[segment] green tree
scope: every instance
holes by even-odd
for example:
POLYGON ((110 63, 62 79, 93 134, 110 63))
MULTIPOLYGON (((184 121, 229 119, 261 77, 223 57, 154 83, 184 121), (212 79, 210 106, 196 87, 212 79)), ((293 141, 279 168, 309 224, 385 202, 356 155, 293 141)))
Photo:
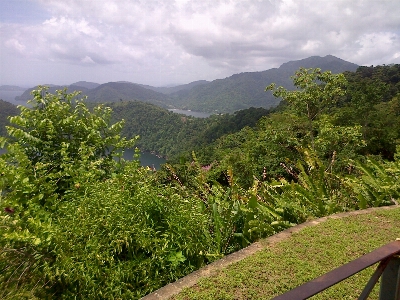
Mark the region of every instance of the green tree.
POLYGON ((345 95, 345 89, 347 82, 343 74, 333 74, 329 71, 321 72, 320 68, 312 69, 301 68, 291 77, 297 90, 291 91, 286 89, 281 86, 277 88, 275 84, 273 83, 266 87, 266 91, 271 90, 275 97, 280 97, 289 104, 289 109, 295 114, 306 118, 308 122, 310 140, 312 148, 314 149, 314 144, 315 132, 314 123, 323 112, 325 112, 335 104, 341 96, 345 95))
POLYGON ((116 172, 122 161, 113 159, 122 155, 123 148, 133 147, 135 139, 127 140, 120 135, 124 121, 110 125, 111 112, 110 108, 99 106, 90 111, 86 106, 83 99, 78 99, 78 92, 68 94, 66 90, 59 90, 54 95, 47 92, 47 88, 40 87, 32 92, 33 98, 30 102, 31 107, 20 107, 21 111, 20 115, 9 118, 11 125, 6 127, 10 138, 1 140, 7 147, 7 153, 3 156, 6 163, 7 175, 3 185, 7 190, 7 197, 21 200, 36 199, 43 206, 47 200, 61 197, 73 185, 95 178, 105 178, 116 172))
POLYGON ((385 158, 393 160, 394 155, 396 151, 396 125, 398 116, 393 110, 400 88, 400 65, 392 65, 386 66, 381 66, 359 67, 356 72, 346 72, 345 75, 348 81, 347 94, 346 98, 343 98, 336 113, 336 125, 361 125, 363 138, 366 142, 366 146, 360 153, 367 154, 380 155, 385 158))
POLYGON ((40 292, 36 293, 35 287, 47 285, 47 276, 56 270, 48 271, 57 258, 55 250, 61 244, 54 242, 58 235, 54 226, 59 205, 78 198, 80 194, 84 194, 88 187, 112 177, 122 169, 123 160, 116 161, 112 158, 119 156, 124 148, 133 146, 135 139, 127 140, 119 135, 123 122, 110 125, 110 109, 99 106, 92 112, 87 109, 82 99, 77 99, 78 93, 67 94, 66 90, 58 91, 54 95, 47 92, 46 88, 41 87, 33 92, 33 98, 30 102, 32 107, 20 107, 21 115, 10 118, 11 126, 7 126, 8 138, 0 137, 0 146, 8 151, 0 156, 0 226, 1 230, 0 245, 0 289, 5 291, 0 297, 5 297, 9 291, 12 298, 34 298, 34 294, 41 298, 46 297, 40 292))

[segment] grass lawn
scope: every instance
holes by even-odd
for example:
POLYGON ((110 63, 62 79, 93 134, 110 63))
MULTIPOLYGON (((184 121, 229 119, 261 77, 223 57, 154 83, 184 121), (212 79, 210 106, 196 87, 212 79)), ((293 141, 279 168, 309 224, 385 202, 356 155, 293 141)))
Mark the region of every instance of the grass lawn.
MULTIPOLYGON (((279 242, 267 245, 264 249, 252 255, 217 272, 215 276, 201 279, 197 284, 190 288, 185 289, 171 299, 269 299, 323 274, 329 271, 400 237, 400 208, 373 211, 367 214, 349 216, 339 219, 330 219, 313 227, 308 227, 279 242)), ((351 277, 315 296, 309 299, 357 299, 376 267, 375 265, 351 277)), ((379 282, 371 294, 369 299, 378 299, 379 282)))

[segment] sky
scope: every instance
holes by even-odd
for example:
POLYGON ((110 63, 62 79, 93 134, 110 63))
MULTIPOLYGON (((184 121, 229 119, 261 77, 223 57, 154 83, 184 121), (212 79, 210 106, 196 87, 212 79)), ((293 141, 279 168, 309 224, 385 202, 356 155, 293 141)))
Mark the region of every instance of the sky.
POLYGON ((316 55, 321 56, 332 55, 360 65, 400 64, 400 0, 170 0, 0 0, 0 85, 16 85, 29 87, 40 84, 69 84, 79 81, 103 83, 114 81, 125 81, 156 86, 164 86, 188 83, 197 80, 213 80, 244 72, 262 71, 280 66, 284 62, 301 59, 316 55))

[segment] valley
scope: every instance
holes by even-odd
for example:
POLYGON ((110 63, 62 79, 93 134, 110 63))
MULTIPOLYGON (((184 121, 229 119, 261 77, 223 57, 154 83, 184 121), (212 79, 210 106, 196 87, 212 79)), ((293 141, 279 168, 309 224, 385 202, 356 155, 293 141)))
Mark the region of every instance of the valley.
MULTIPOLYGON (((306 221, 338 213, 396 204, 400 197, 400 65, 393 64, 373 67, 360 66, 356 70, 340 73, 300 67, 291 74, 292 85, 287 88, 264 82, 262 94, 272 96, 275 104, 268 108, 252 106, 237 111, 234 104, 224 113, 214 113, 206 117, 195 117, 190 114, 199 112, 183 105, 179 114, 172 111, 157 91, 127 83, 115 83, 103 85, 85 83, 86 94, 94 90, 111 97, 116 89, 120 95, 129 95, 132 90, 146 101, 119 99, 103 103, 83 100, 75 93, 39 89, 33 91, 32 107, 18 109, 10 102, 0 101, 0 145, 7 148, 7 155, 0 155, 0 182, 1 198, 0 225, 3 230, 0 246, 14 251, 0 251, 0 295, 27 295, 31 298, 76 295, 77 289, 82 298, 97 299, 100 285, 105 298, 119 297, 123 299, 139 299, 155 290, 250 244, 306 221), (136 146, 142 151, 142 159, 157 153, 159 166, 151 161, 146 163, 131 159, 136 146), (127 149, 124 161, 117 158, 123 149, 127 149)), ((203 82, 169 94, 202 95, 205 88, 210 92, 243 88, 236 99, 253 83, 255 74, 239 74, 228 78, 226 82, 203 82)), ((294 62, 282 65, 282 69, 298 66, 294 62)), ((219 99, 212 108, 218 112, 219 99)), ((251 101, 240 104, 245 108, 251 101)))

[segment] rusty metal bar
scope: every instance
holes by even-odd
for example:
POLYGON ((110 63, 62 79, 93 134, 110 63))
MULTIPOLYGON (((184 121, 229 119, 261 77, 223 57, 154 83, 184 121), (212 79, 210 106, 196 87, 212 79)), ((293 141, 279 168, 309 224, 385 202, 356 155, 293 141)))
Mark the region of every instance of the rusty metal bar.
POLYGON ((400 252, 400 241, 394 241, 383 246, 350 262, 335 269, 317 278, 291 290, 272 299, 274 300, 295 300, 306 299, 328 288, 374 264, 390 257, 400 252))

